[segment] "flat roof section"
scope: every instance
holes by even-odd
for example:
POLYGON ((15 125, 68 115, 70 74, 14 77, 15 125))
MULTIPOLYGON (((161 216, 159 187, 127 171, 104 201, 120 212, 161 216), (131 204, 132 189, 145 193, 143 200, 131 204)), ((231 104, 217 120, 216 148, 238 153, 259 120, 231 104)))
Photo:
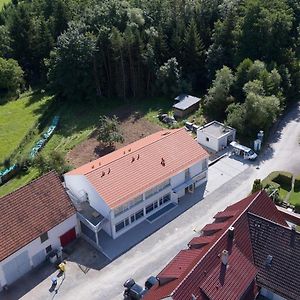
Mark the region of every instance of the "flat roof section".
POLYGON ((173 105, 173 109, 174 108, 181 110, 185 110, 194 105, 195 104, 200 102, 200 98, 195 97, 190 95, 180 95, 174 99, 180 102, 173 105))
POLYGON ((199 129, 201 131, 207 134, 216 138, 218 138, 229 132, 233 131, 234 129, 219 122, 216 121, 212 121, 214 122, 211 122, 206 125, 205 125, 199 129))

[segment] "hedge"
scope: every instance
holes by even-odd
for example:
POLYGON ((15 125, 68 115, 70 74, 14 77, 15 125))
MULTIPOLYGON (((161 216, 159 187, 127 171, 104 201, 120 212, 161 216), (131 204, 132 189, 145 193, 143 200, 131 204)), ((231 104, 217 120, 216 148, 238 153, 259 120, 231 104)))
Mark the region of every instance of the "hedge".
POLYGON ((294 186, 294 190, 295 192, 299 192, 300 190, 300 176, 299 174, 296 178, 295 176, 294 186))
POLYGON ((293 174, 289 173, 290 172, 279 171, 275 171, 271 173, 262 181, 263 186, 265 187, 268 185, 272 185, 277 187, 278 188, 282 187, 283 188, 289 191, 290 191, 292 186, 292 182, 293 174))

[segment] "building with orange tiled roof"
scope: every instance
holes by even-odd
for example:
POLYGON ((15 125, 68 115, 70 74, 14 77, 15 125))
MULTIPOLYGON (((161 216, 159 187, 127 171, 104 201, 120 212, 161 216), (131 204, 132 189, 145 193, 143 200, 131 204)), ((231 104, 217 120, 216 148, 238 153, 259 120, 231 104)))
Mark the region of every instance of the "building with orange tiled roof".
POLYGON ((84 203, 95 211, 89 214, 83 209, 79 213, 82 231, 85 236, 96 246, 100 246, 99 231, 103 230, 112 237, 116 238, 134 226, 146 219, 153 220, 177 205, 179 199, 187 193, 192 193, 194 189, 207 181, 208 154, 183 128, 174 130, 164 130, 153 134, 115 151, 107 155, 71 171, 64 175, 66 187, 74 202, 80 206, 84 203), (97 215, 100 220, 92 220, 97 215))

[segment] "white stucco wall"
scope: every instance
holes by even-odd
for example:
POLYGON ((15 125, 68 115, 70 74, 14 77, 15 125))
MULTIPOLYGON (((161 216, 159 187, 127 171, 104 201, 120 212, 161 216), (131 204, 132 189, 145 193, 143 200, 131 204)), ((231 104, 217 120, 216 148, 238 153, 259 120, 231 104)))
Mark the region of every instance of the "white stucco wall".
POLYGON ((219 149, 218 139, 200 130, 198 130, 197 133, 197 141, 199 144, 211 149, 215 151, 218 151, 219 149), (206 139, 207 137, 209 140, 208 142, 206 139))
POLYGON ((217 138, 205 132, 204 133, 201 129, 201 128, 197 130, 197 141, 199 144, 204 146, 215 151, 220 151, 225 146, 227 146, 227 140, 229 136, 232 136, 232 139, 230 140, 234 141, 235 139, 235 135, 236 131, 233 129, 225 134, 217 138), (206 139, 207 137, 209 140, 208 142, 206 139))
POLYGON ((12 260, 24 251, 28 251, 30 262, 32 268, 36 267, 31 258, 42 251, 44 254, 44 258, 46 258, 46 249, 50 244, 53 250, 58 248, 61 246, 59 237, 74 227, 76 231, 76 235, 80 234, 80 228, 78 225, 76 214, 74 215, 67 219, 63 222, 48 231, 48 239, 42 243, 39 237, 28 244, 11 255, 2 261, 0 263, 0 288, 7 284, 4 274, 3 267, 6 263, 12 260))
POLYGON ((64 176, 66 187, 72 191, 72 193, 76 195, 79 199, 82 198, 83 192, 86 192, 88 195, 89 202, 92 207, 102 214, 105 218, 109 218, 110 216, 110 209, 103 199, 102 198, 97 192, 84 175, 69 175, 65 174, 64 176))
MULTIPOLYGON (((183 184, 185 181, 185 171, 184 171, 182 172, 181 172, 177 174, 171 178, 171 184, 172 188, 175 188, 181 184, 183 184)), ((177 191, 178 198, 182 197, 183 195, 184 197, 185 191, 184 189, 182 190, 178 192, 177 191)))

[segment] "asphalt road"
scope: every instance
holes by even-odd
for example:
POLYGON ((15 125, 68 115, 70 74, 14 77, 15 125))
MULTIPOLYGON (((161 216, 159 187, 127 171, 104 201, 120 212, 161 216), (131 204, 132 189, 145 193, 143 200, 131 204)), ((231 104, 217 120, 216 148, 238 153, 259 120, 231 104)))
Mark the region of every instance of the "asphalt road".
POLYGON ((299 144, 300 130, 300 106, 298 105, 288 112, 270 136, 269 146, 257 162, 207 196, 201 201, 184 213, 150 236, 100 271, 91 270, 86 274, 79 272, 76 263, 68 266, 67 278, 56 295, 46 295, 44 291, 48 288, 49 282, 42 282, 23 297, 23 299, 62 299, 66 300, 85 299, 122 299, 122 283, 131 276, 139 283, 143 284, 147 277, 159 273, 163 268, 181 249, 185 248, 189 240, 196 235, 192 229, 196 228, 200 229, 206 224, 212 221, 215 214, 248 195, 255 178, 262 178, 272 171, 277 170, 287 170, 300 175, 300 148, 299 144))

